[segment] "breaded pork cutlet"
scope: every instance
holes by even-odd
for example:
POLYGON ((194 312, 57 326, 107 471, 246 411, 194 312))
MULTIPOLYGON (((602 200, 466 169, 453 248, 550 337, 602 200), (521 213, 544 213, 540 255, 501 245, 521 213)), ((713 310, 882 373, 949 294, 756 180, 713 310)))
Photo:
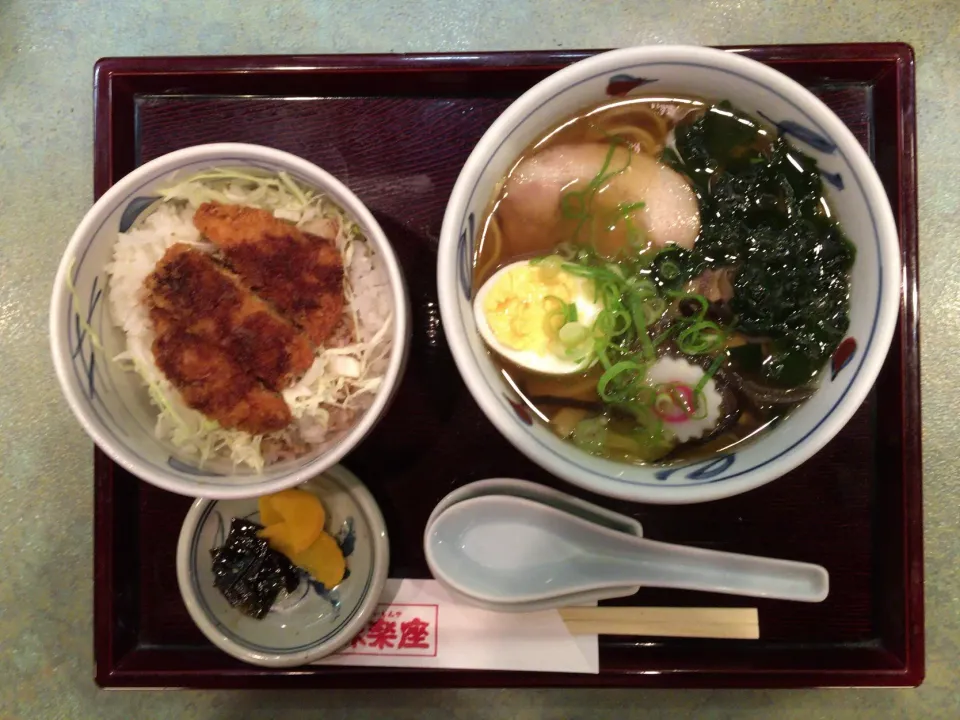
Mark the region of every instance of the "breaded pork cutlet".
POLYGON ((343 266, 339 252, 331 241, 302 231, 291 224, 275 218, 269 211, 248 207, 208 202, 200 206, 194 215, 194 223, 203 235, 221 250, 226 262, 250 288, 303 330, 316 345, 323 345, 340 322, 343 309, 343 266))
POLYGON ((206 254, 183 244, 176 244, 169 248, 145 283, 151 318, 155 326, 164 321, 169 332, 186 334, 219 348, 230 357, 240 369, 272 390, 280 390, 288 386, 310 367, 314 359, 312 346, 304 334, 239 283, 235 277, 206 254))
POLYGON ((218 345, 187 332, 166 316, 160 316, 156 323, 153 351, 158 367, 176 387, 187 405, 215 420, 224 428, 241 430, 256 435, 281 430, 292 422, 292 416, 289 408, 280 395, 265 388, 218 345))

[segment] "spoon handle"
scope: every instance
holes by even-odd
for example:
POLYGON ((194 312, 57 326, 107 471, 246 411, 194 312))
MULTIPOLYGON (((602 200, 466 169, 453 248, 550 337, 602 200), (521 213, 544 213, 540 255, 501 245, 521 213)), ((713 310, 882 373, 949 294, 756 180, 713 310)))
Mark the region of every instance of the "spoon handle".
POLYGON ((824 568, 818 565, 785 560, 708 550, 631 537, 625 545, 632 547, 628 554, 621 551, 614 557, 610 557, 611 570, 620 574, 618 583, 629 584, 631 580, 644 586, 695 590, 765 598, 812 602, 821 602, 827 597, 829 590, 829 576, 824 568))

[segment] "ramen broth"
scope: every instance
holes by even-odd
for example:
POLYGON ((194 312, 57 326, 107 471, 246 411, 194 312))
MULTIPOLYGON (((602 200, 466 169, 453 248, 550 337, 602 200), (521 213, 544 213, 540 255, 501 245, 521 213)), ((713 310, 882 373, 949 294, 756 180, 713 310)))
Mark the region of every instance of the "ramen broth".
MULTIPOLYGON (((542 330, 552 351, 591 363, 587 372, 550 376, 511 361, 493 345, 490 354, 533 410, 558 435, 595 455, 632 463, 670 462, 722 452, 765 431, 816 391, 819 372, 842 339, 849 323, 849 274, 856 251, 833 218, 815 162, 768 127, 729 105, 695 98, 638 97, 607 102, 566 119, 525 149, 499 186, 484 219, 474 261, 474 288, 480 288, 500 269, 528 259, 546 279, 564 272, 584 282, 601 313, 591 324, 580 321, 572 300, 526 294, 544 304, 542 330)), ((532 300, 513 299, 501 313, 520 312, 532 300)))

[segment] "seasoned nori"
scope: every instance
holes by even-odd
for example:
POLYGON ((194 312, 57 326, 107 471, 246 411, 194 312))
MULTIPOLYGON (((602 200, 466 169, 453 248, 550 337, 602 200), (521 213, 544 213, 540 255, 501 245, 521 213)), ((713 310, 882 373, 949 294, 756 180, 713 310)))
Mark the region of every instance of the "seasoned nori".
POLYGON ((232 518, 229 534, 223 546, 211 550, 213 561, 214 585, 224 596, 231 605, 250 617, 261 619, 266 615, 282 589, 289 593, 295 590, 300 580, 298 571, 284 555, 270 548, 268 542, 257 535, 263 526, 242 518, 232 518))

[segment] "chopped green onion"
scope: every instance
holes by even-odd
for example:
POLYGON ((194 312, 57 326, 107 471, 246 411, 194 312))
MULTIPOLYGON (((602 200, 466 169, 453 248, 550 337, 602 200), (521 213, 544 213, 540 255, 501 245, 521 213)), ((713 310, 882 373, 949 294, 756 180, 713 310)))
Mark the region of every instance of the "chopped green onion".
POLYGON ((672 280, 680 276, 680 268, 674 261, 667 260, 660 264, 660 273, 665 280, 672 280))
POLYGON ((598 192, 609 179, 626 171, 632 161, 632 152, 628 150, 625 164, 621 169, 609 170, 613 157, 618 146, 618 142, 612 141, 608 149, 603 164, 598 172, 585 188, 564 193, 560 199, 560 208, 562 216, 566 219, 578 221, 572 237, 574 242, 580 241, 580 236, 584 226, 589 223, 592 236, 593 226, 593 219, 592 210, 595 197, 598 192))
POLYGON ((672 289, 691 276, 687 256, 680 248, 650 248, 633 213, 645 208, 643 203, 620 203, 611 214, 595 215, 594 203, 603 184, 629 167, 630 156, 622 167, 612 168, 617 143, 610 143, 601 169, 586 186, 561 196, 561 211, 565 219, 577 221, 573 238, 557 247, 555 254, 537 261, 549 274, 559 269, 593 283, 592 298, 601 307, 591 327, 580 321, 575 304, 552 298, 557 306, 550 315, 555 351, 560 357, 576 359, 594 357, 603 370, 596 386, 601 401, 632 417, 655 438, 663 438, 663 422, 654 409, 669 403, 674 413, 681 407, 686 415, 695 417, 707 413, 702 389, 724 361, 716 357, 696 388, 681 391, 674 389, 664 393, 645 384, 646 367, 657 358, 657 348, 670 341, 685 355, 713 355, 723 349, 729 329, 707 319, 710 301, 701 294, 672 289), (613 262, 587 243, 586 227, 592 242, 593 232, 622 223, 631 246, 613 262), (698 308, 690 317, 679 317, 668 309, 679 301, 693 301, 698 308))
POLYGON ((648 333, 644 329, 638 333, 640 338, 643 355, 649 361, 655 360, 656 352, 652 342, 648 333))
POLYGON ((550 255, 542 258, 536 258, 530 261, 531 265, 536 265, 540 270, 541 277, 545 280, 552 280, 558 276, 562 267, 563 261, 558 255, 550 255))
POLYGON ((654 411, 660 414, 668 414, 673 410, 674 406, 673 400, 668 392, 658 392, 654 402, 654 411))
POLYGON ((653 297, 648 299, 644 302, 642 307, 645 317, 645 322, 647 326, 653 325, 661 318, 666 310, 666 302, 661 298, 657 297, 653 297))
POLYGON ((579 344, 588 337, 588 328, 581 324, 576 322, 568 322, 559 329, 558 336, 560 342, 569 347, 579 344))
POLYGON ((715 374, 723 364, 727 357, 725 352, 718 355, 713 361, 706 372, 700 379, 694 390, 695 393, 701 393, 707 383, 715 374))
POLYGON ((664 331, 653 340, 654 347, 658 346, 668 339, 676 331, 677 327, 676 325, 672 325, 664 331))
POLYGON ((632 326, 632 319, 630 313, 621 307, 614 314, 615 321, 622 321, 621 326, 614 324, 613 335, 619 335, 627 331, 632 326))
POLYGON ((681 331, 676 340, 677 347, 684 353, 690 355, 706 354, 724 343, 725 335, 718 325, 710 321, 696 321, 681 331))
POLYGON ((707 417, 708 411, 707 402, 703 392, 698 388, 694 388, 694 401, 696 410, 690 419, 701 420, 707 417))
POLYGON ((624 360, 617 363, 605 371, 598 382, 597 391, 602 400, 610 402, 620 399, 626 399, 625 394, 634 384, 643 379, 646 370, 644 366, 636 362, 624 360), (628 382, 623 382, 623 378, 626 373, 631 373, 628 382), (611 384, 617 387, 610 388, 611 384))

